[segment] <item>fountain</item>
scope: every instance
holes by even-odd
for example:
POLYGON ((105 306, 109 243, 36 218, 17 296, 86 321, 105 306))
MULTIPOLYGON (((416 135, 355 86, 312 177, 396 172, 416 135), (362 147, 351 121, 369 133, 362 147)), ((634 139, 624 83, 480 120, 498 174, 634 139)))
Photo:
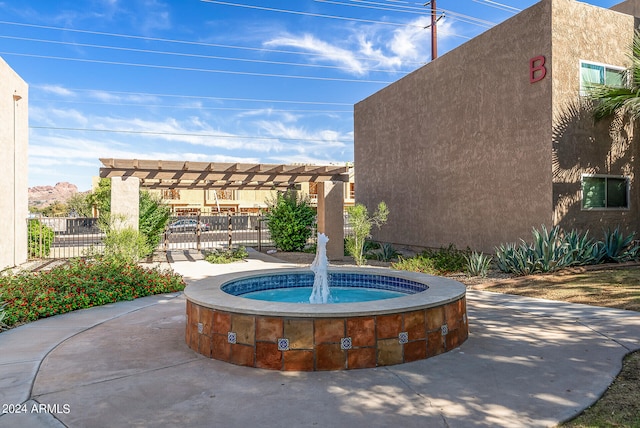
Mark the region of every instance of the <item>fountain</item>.
POLYGON ((432 357, 460 346, 469 337, 466 310, 466 286, 454 280, 417 273, 380 268, 328 266, 326 251, 327 236, 319 233, 316 256, 310 268, 284 268, 246 271, 211 276, 189 285, 185 290, 187 305, 186 343, 195 351, 208 357, 238 365, 275 370, 298 371, 361 369, 400 364, 432 357), (357 296, 354 300, 345 298, 344 290, 357 296), (360 292, 366 293, 366 300, 360 292))
POLYGON ((313 304, 325 304, 329 301, 330 297, 328 270, 328 260, 326 254, 326 245, 329 239, 324 233, 318 233, 316 256, 310 268, 314 273, 314 282, 311 296, 309 298, 309 302, 313 304))

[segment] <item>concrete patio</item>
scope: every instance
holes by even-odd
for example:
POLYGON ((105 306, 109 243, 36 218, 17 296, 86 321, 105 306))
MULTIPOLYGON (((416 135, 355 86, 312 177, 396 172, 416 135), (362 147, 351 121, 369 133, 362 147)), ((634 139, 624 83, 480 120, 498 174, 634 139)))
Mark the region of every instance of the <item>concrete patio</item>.
MULTIPOLYGON (((475 427, 492 426, 517 427, 552 426, 578 413, 598 399, 619 372, 624 354, 640 348, 640 313, 476 291, 467 292, 470 337, 460 348, 427 360, 382 368, 334 372, 277 372, 231 365, 197 355, 185 345, 185 299, 181 293, 153 296, 70 313, 34 322, 0 334, 0 406, 12 412, 0 416, 0 427, 117 427, 121 426, 246 427, 316 426, 321 427, 475 427)), ((258 269, 292 265, 252 251, 249 262, 213 266, 193 254, 177 252, 172 255, 172 267, 188 281, 238 269, 258 269)))

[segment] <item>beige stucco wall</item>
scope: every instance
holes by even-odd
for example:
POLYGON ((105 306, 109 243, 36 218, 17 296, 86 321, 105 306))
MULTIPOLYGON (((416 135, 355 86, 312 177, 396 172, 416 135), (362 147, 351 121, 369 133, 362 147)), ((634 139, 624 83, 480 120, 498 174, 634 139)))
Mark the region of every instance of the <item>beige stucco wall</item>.
POLYGON ((28 194, 28 86, 4 60, 0 57, 0 169, 4 178, 0 181, 0 261, 0 270, 7 267, 11 267, 24 263, 27 259, 27 234, 28 194))
POLYGON ((580 101, 579 91, 580 85, 579 65, 581 60, 623 67, 628 67, 634 28, 634 17, 570 0, 555 0, 553 11, 553 99, 554 131, 552 144, 554 193, 554 222, 566 229, 590 230, 593 236, 599 237, 603 228, 620 227, 629 232, 638 230, 639 194, 634 178, 638 152, 637 142, 633 142, 634 131, 627 121, 604 120, 595 124, 587 104, 580 101), (581 174, 598 174, 623 175, 631 177, 630 210, 582 210, 581 205, 581 174))
POLYGON ((436 247, 452 243, 461 248, 467 247, 490 252, 496 244, 529 235, 531 227, 552 221, 551 140, 551 76, 532 84, 529 80, 529 60, 539 55, 551 56, 551 1, 544 0, 357 104, 354 108, 356 184, 356 202, 363 203, 372 209, 383 199, 390 209, 389 221, 374 237, 379 240, 404 245, 436 247))

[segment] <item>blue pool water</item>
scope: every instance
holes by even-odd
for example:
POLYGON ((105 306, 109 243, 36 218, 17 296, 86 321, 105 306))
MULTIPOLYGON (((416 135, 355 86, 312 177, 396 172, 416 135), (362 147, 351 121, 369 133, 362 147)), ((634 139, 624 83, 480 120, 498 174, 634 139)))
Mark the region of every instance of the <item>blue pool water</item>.
MULTIPOLYGON (((361 302, 386 299, 406 296, 408 293, 379 289, 352 287, 330 287, 330 294, 329 303, 344 303, 361 302)), ((269 301, 292 303, 309 303, 309 298, 312 291, 312 287, 293 287, 289 288, 281 288, 256 291, 242 294, 242 297, 251 299, 269 301)))
MULTIPOLYGON (((329 303, 344 303, 368 301, 393 298, 419 293, 428 289, 428 285, 403 278, 366 273, 340 272, 329 272, 329 279, 330 291, 332 298, 329 303)), ((227 282, 221 286, 221 290, 229 294, 252 299, 269 301, 303 303, 309 303, 315 275, 311 272, 297 272, 293 273, 273 274, 253 276, 227 282)))

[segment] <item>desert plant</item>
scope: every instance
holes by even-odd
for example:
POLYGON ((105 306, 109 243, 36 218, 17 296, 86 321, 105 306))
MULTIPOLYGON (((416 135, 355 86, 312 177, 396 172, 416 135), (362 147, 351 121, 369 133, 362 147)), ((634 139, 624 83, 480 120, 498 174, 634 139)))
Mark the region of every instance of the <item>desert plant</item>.
POLYGON ((465 254, 465 258, 467 263, 466 269, 469 276, 475 276, 486 277, 492 260, 493 258, 482 253, 475 251, 469 254, 465 254))
POLYGON ((390 261, 398 256, 398 253, 392 245, 388 243, 382 243, 379 247, 379 249, 373 252, 377 260, 381 261, 386 262, 390 261))
POLYGON ((300 197, 294 190, 289 190, 283 193, 278 193, 275 197, 266 201, 269 208, 266 217, 271 237, 277 248, 283 251, 299 251, 303 250, 307 241, 311 235, 313 226, 315 222, 315 213, 310 204, 308 197, 300 197))
POLYGON ((545 272, 551 272, 568 266, 572 260, 567 251, 567 246, 562 238, 559 226, 555 226, 548 231, 545 225, 542 225, 540 230, 533 228, 532 232, 533 238, 533 243, 531 246, 531 250, 535 259, 535 264, 534 271, 545 272))
POLYGON ((28 251, 29 257, 47 257, 50 253, 50 249, 53 242, 55 234, 53 229, 44 224, 40 220, 34 219, 30 219, 28 225, 28 251))
POLYGON ((619 230, 619 228, 615 228, 614 230, 609 229, 604 231, 604 239, 600 244, 600 251, 603 262, 623 262, 637 258, 640 248, 637 244, 633 244, 635 233, 631 233, 625 237, 619 230))
POLYGON ((528 275, 534 273, 536 270, 537 262, 535 254, 531 247, 529 246, 523 241, 519 246, 513 243, 502 244, 496 248, 496 256, 497 266, 501 271, 518 275, 528 275))
POLYGON ((211 263, 216 264, 226 264, 245 259, 248 257, 248 253, 245 248, 245 247, 241 246, 237 248, 225 249, 218 249, 210 251, 205 254, 205 260, 211 263))
POLYGON ((0 331, 2 331, 6 326, 6 325, 3 321, 6 315, 5 308, 7 304, 7 303, 2 300, 2 294, 0 294, 0 331))
POLYGON ((380 202, 375 212, 370 216, 366 206, 362 204, 357 204, 346 209, 349 216, 349 223, 352 228, 353 234, 346 238, 345 248, 350 255, 353 256, 355 261, 358 266, 366 264, 366 259, 364 250, 365 246, 365 242, 371 235, 371 230, 374 225, 380 228, 387 220, 389 212, 385 202, 380 202))
POLYGON ((598 242, 589 237, 589 232, 587 231, 583 234, 575 230, 573 230, 565 234, 563 239, 566 246, 567 258, 567 266, 579 266, 595 264, 599 263, 602 258, 599 247, 598 242))

